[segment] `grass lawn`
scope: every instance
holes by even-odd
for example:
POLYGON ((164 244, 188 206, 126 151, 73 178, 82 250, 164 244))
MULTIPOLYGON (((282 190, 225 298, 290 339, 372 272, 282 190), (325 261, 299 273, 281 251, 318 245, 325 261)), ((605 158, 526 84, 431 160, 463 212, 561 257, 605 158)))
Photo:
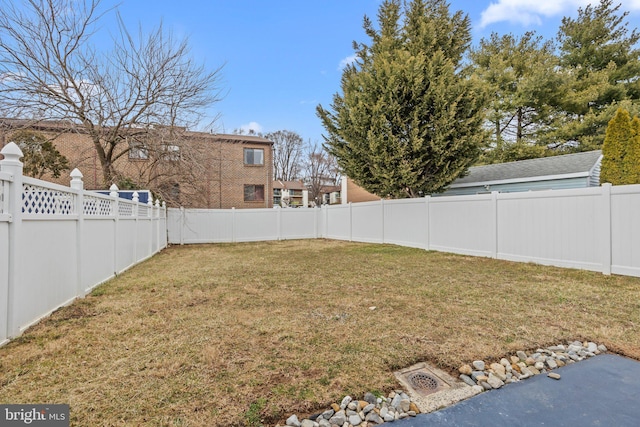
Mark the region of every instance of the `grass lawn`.
POLYGON ((103 285, 86 298, 54 313, 0 350, 0 403, 69 403, 74 426, 241 426, 274 425, 293 413, 301 415, 323 410, 346 394, 361 398, 368 391, 386 392, 397 387, 392 371, 424 360, 450 372, 475 359, 495 361, 520 349, 526 350, 576 339, 602 342, 611 350, 640 360, 640 279, 418 250, 403 247, 318 240, 172 247, 103 285))

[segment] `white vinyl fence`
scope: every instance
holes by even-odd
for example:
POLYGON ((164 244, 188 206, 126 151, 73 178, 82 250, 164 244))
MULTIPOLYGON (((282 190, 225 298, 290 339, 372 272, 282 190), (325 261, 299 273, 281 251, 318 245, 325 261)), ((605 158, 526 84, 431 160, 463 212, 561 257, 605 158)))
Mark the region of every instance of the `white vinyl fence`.
POLYGON ((10 143, 1 152, 5 157, 0 162, 0 344, 18 335, 29 326, 58 308, 84 295, 94 287, 152 255, 167 246, 166 221, 166 209, 158 204, 148 205, 122 199, 113 194, 108 196, 83 190, 82 174, 76 169, 72 172, 71 188, 23 176, 19 158, 23 155, 16 144, 10 143))
POLYGON ((324 206, 319 209, 193 210, 168 209, 168 242, 178 244, 251 241, 311 238, 326 238, 361 242, 384 243, 470 255, 575 268, 640 277, 640 185, 616 186, 606 185, 582 189, 513 193, 496 193, 466 196, 430 197, 415 199, 389 200, 344 205, 324 206))

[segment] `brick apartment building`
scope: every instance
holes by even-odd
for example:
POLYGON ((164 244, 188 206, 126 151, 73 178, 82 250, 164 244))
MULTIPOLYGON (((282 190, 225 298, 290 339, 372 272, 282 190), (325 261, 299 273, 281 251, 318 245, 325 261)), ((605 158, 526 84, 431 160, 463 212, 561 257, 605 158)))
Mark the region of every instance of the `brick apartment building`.
MULTIPOLYGON (((113 165, 119 176, 117 183, 120 187, 132 187, 151 190, 165 200, 169 206, 182 206, 190 208, 273 208, 273 162, 272 141, 255 136, 216 134, 183 130, 164 141, 162 132, 153 133, 153 141, 148 144, 132 141, 122 144, 122 151, 113 165)), ((82 172, 86 189, 104 190, 112 184, 103 182, 101 166, 95 149, 87 134, 79 130, 70 131, 64 124, 56 122, 29 123, 21 120, 0 120, 0 148, 7 144, 12 133, 19 129, 28 129, 39 133, 51 140, 58 151, 68 159, 70 170, 77 168, 82 172)), ((68 172, 57 178, 45 175, 43 179, 65 185, 69 184, 68 172)))

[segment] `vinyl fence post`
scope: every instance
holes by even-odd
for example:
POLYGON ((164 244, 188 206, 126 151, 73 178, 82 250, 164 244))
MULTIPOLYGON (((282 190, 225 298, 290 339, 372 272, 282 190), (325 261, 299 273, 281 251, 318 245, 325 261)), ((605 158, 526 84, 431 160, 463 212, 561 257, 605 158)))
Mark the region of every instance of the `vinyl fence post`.
POLYGON ((324 224, 323 237, 325 238, 329 238, 329 211, 330 207, 328 206, 323 206, 324 210, 324 218, 325 216, 324 224))
POLYGON ((6 337, 10 338, 19 335, 19 326, 16 321, 16 303, 15 298, 16 288, 20 282, 19 260, 21 259, 21 250, 20 246, 22 223, 23 164, 20 160, 23 154, 18 145, 11 141, 0 152, 5 157, 0 162, 0 171, 11 175, 12 181, 8 186, 8 191, 4 193, 4 205, 10 216, 10 220, 8 228, 8 255, 7 272, 8 276, 6 294, 6 298, 2 298, 6 304, 6 337))
POLYGON ((180 220, 179 224, 180 236, 179 241, 180 239, 180 245, 184 245, 184 231, 186 219, 185 218, 185 210, 183 206, 180 206, 180 220))
POLYGON ((132 198, 134 202, 134 207, 133 211, 135 220, 134 222, 135 226, 134 225, 133 248, 133 257, 134 263, 138 261, 137 246, 137 236, 139 235, 140 219, 139 221, 140 214, 140 210, 139 193, 136 191, 134 191, 132 198))
POLYGON ((232 243, 235 243, 235 228, 236 226, 235 221, 236 223, 235 207, 232 207, 232 212, 231 210, 232 218, 232 225, 231 229, 232 233, 231 240, 232 243))
POLYGON ((314 211, 314 238, 317 239, 318 239, 319 235, 319 224, 318 215, 320 214, 321 210, 316 206, 313 207, 314 211))
POLYGON ((84 250, 83 246, 84 224, 84 192, 83 175, 76 167, 70 174, 71 178, 70 187, 76 191, 76 204, 75 208, 77 216, 76 229, 76 252, 77 290, 77 296, 83 299, 86 295, 86 289, 83 282, 83 254, 84 250))
POLYGON ((112 203, 112 212, 114 219, 114 229, 113 236, 114 242, 113 265, 113 269, 114 275, 118 275, 118 263, 117 259, 118 249, 118 241, 119 219, 119 189, 116 184, 111 184, 110 191, 109 195, 113 198, 112 203))
POLYGON ((611 231, 612 227, 611 204, 611 192, 612 184, 608 183, 604 183, 601 187, 602 193, 602 210, 603 208, 602 223, 603 244, 602 251, 602 272, 606 275, 611 275, 612 259, 612 233, 611 231))
POLYGON ((425 250, 430 250, 430 200, 431 196, 427 195, 426 197, 425 195, 425 213, 426 231, 425 236, 426 234, 425 250))
POLYGON ((160 243, 160 222, 161 224, 160 217, 161 217, 160 213, 161 207, 159 199, 156 199, 155 204, 155 209, 154 209, 156 221, 155 227, 156 239, 156 245, 155 249, 154 247, 152 252, 155 253, 159 252, 161 244, 160 243))
POLYGON ((382 244, 386 243, 385 242, 385 206, 384 199, 380 199, 381 213, 381 236, 382 244))
POLYGON ((497 260, 498 246, 498 210, 497 206, 498 202, 498 191, 491 191, 492 214, 491 233, 492 238, 491 257, 497 260))
POLYGON ((278 207, 276 207, 277 212, 276 213, 276 223, 277 221, 276 227, 276 231, 277 235, 276 240, 281 240, 282 226, 282 211, 281 213, 282 208, 278 207))
POLYGON ((352 202, 349 202, 349 241, 352 242, 353 234, 353 214, 352 216, 353 211, 352 206, 352 202))
MULTIPOLYGON (((148 226, 150 231, 149 235, 147 248, 148 252, 143 257, 146 258, 154 253, 153 250, 153 241, 152 237, 153 229, 153 216, 154 208, 153 202, 150 197, 147 202, 147 210, 148 226)), ((135 262, 139 261, 137 258, 135 262)))

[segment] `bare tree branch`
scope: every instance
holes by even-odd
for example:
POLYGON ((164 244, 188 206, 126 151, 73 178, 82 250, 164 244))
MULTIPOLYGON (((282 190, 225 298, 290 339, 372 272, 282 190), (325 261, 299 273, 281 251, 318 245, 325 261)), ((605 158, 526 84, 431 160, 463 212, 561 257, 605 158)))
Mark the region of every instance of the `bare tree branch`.
MULTIPOLYGON (((69 131, 80 130, 89 136, 101 165, 104 185, 107 186, 122 174, 113 163, 129 151, 131 135, 144 135, 148 149, 159 140, 157 129, 163 127, 189 128, 201 122, 207 109, 220 99, 219 80, 221 68, 209 70, 191 58, 187 39, 177 40, 160 25, 146 36, 140 29, 136 37, 132 36, 118 14, 118 36, 113 39, 113 52, 98 52, 91 42, 98 22, 109 10, 100 10, 101 0, 26 0, 20 9, 10 0, 0 11, 0 104, 5 111, 12 111, 15 118, 64 121, 69 124, 69 131)), ((177 139, 172 145, 183 145, 177 139)))
POLYGON ((317 204, 321 204, 322 200, 320 200, 323 189, 328 186, 334 186, 338 184, 340 175, 335 158, 326 152, 320 144, 310 144, 307 148, 306 158, 304 164, 304 180, 307 186, 309 193, 309 199, 313 201, 317 204))

